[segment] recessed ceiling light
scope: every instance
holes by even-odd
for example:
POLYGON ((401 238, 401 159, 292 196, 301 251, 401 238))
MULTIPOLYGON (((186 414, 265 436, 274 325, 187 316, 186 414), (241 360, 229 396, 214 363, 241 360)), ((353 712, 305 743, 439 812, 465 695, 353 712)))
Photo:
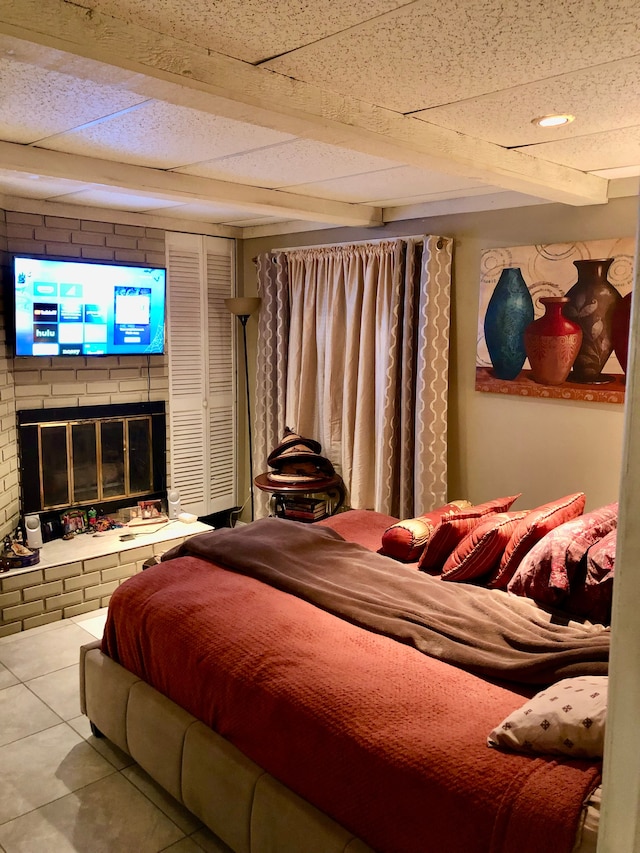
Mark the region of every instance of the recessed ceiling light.
POLYGON ((532 123, 542 127, 558 127, 569 123, 573 121, 575 117, 569 114, 554 114, 550 115, 547 115, 533 119, 532 123))

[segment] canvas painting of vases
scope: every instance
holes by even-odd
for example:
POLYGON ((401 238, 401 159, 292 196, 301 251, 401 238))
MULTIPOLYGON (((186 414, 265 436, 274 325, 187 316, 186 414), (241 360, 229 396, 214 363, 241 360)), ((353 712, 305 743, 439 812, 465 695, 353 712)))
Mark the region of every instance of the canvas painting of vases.
POLYGON ((492 393, 616 403, 624 403, 635 243, 633 237, 595 241, 488 249, 482 253, 476 367, 476 390, 492 393))

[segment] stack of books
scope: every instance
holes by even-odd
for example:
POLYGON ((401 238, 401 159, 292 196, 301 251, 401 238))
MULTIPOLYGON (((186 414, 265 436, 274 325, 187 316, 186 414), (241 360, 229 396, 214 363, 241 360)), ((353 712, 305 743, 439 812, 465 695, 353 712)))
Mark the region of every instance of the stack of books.
POLYGON ((324 499, 300 496, 281 496, 278 497, 277 514, 281 517, 293 520, 312 522, 324 518, 328 513, 327 503, 324 499))

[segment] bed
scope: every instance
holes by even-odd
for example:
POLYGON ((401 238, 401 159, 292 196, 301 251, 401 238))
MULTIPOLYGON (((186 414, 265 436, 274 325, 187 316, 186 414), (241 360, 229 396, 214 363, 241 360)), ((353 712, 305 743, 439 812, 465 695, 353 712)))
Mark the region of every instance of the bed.
POLYGON ((163 557, 163 561, 122 584, 112 598, 103 641, 81 649, 81 704, 93 727, 125 751, 171 794, 195 814, 236 853, 486 853, 589 853, 595 849, 601 763, 599 756, 529 753, 487 744, 489 735, 552 685, 607 676, 609 632, 605 625, 572 619, 523 597, 473 583, 450 584, 379 552, 382 536, 398 519, 367 511, 348 511, 317 525, 271 518, 194 537, 163 557))

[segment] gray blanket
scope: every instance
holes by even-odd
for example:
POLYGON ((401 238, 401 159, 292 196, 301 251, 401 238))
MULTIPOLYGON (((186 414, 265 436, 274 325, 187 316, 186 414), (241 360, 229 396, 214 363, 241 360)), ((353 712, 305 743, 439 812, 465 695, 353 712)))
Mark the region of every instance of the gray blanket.
POLYGON ((349 542, 329 528, 269 517, 238 528, 226 528, 195 536, 163 555, 163 561, 185 555, 198 556, 252 577, 304 599, 325 610, 362 627, 411 645, 424 653, 487 678, 524 684, 548 684, 565 677, 586 674, 608 674, 609 630, 600 626, 573 622, 539 608, 531 601, 502 592, 465 584, 446 583, 349 542))

